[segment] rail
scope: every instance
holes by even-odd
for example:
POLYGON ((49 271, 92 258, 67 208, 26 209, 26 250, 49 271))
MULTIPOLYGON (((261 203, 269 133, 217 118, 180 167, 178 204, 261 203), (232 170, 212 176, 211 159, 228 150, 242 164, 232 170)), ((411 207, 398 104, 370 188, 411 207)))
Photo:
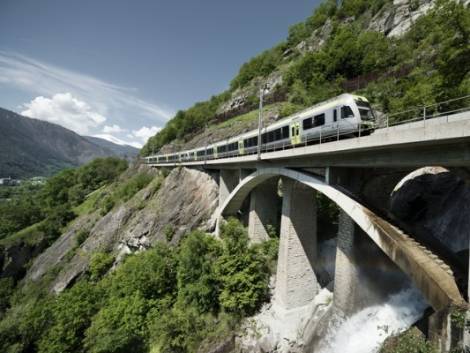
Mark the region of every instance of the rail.
MULTIPOLYGON (((360 124, 356 128, 356 124, 349 123, 353 126, 345 129, 338 124, 328 125, 320 127, 320 134, 313 136, 307 134, 302 136, 300 143, 292 143, 289 138, 282 141, 262 144, 261 149, 261 153, 265 153, 298 148, 313 145, 337 141, 354 136, 359 138, 370 134, 378 128, 389 128, 421 121, 425 125, 427 120, 433 119, 446 116, 446 123, 449 123, 449 116, 465 111, 470 110, 470 95, 452 99, 428 105, 411 108, 406 110, 391 114, 386 114, 382 122, 371 127, 360 124), (400 119, 407 116, 415 114, 413 118, 409 119, 400 119), (447 107, 448 110, 442 111, 442 107, 447 107)), ((220 153, 209 155, 187 158, 157 162, 150 162, 150 158, 157 158, 153 156, 142 157, 146 164, 175 164, 189 162, 208 161, 212 160, 246 156, 258 153, 258 146, 244 147, 244 152, 240 153, 238 149, 233 151, 220 153)))

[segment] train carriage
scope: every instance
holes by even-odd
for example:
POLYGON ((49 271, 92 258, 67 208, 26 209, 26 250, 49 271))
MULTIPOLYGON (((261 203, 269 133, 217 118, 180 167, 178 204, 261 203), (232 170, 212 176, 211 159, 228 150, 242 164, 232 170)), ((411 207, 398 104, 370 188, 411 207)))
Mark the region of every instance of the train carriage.
MULTIPOLYGON (((369 103, 365 97, 349 94, 343 94, 339 96, 318 104, 295 114, 280 120, 262 129, 261 136, 261 153, 275 150, 295 147, 301 145, 320 143, 333 137, 340 138, 368 133, 374 129, 375 117, 369 103)), ((158 163, 169 163, 205 160, 232 157, 257 153, 258 149, 258 129, 200 148, 188 151, 183 151, 177 154, 151 157, 156 158, 158 163)))

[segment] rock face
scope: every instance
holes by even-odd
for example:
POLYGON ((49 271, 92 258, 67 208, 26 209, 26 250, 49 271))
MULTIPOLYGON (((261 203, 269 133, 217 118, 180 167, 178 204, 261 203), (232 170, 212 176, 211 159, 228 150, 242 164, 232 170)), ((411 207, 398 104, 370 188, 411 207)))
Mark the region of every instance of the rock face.
POLYGON ((92 254, 99 251, 112 252, 116 257, 116 264, 122 259, 123 255, 145 249, 159 241, 170 242, 175 245, 184 234, 196 228, 211 230, 215 224, 211 217, 217 207, 218 197, 217 177, 208 173, 192 169, 181 168, 173 170, 166 178, 159 189, 155 191, 156 183, 152 182, 127 202, 116 207, 104 216, 99 215, 99 211, 78 218, 60 238, 50 247, 34 260, 32 265, 27 274, 25 279, 38 280, 48 271, 55 267, 61 268, 52 286, 52 291, 59 292, 63 290, 87 269, 92 254), (76 239, 79 231, 89 232, 88 238, 78 247, 76 239))
POLYGON ((405 178, 397 187, 391 196, 391 212, 407 224, 412 224, 417 233, 425 237, 432 237, 436 239, 454 253, 468 249, 470 234, 470 191, 470 187, 456 175, 442 168, 422 168, 405 178))
POLYGON ((370 23, 368 29, 371 30, 382 32, 388 36, 393 37, 397 37, 405 34, 414 22, 420 17, 428 12, 433 6, 436 0, 419 0, 415 1, 403 0, 394 0, 393 5, 387 8, 383 11, 379 11, 370 23))

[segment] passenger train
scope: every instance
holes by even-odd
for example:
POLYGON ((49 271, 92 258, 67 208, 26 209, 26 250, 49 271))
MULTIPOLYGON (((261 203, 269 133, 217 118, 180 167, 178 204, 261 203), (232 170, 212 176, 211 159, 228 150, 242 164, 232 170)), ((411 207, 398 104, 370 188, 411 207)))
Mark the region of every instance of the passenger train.
MULTIPOLYGON (((365 97, 349 94, 344 94, 318 104, 288 117, 282 119, 262 129, 260 152, 265 152, 296 147, 296 146, 313 144, 332 139, 356 136, 362 133, 369 133, 373 130, 375 123, 375 117, 372 109, 368 101, 365 97)), ((235 137, 203 147, 176 153, 149 156, 145 157, 146 163, 153 164, 176 163, 216 159, 254 154, 258 152, 258 139, 259 131, 256 129, 235 137)))

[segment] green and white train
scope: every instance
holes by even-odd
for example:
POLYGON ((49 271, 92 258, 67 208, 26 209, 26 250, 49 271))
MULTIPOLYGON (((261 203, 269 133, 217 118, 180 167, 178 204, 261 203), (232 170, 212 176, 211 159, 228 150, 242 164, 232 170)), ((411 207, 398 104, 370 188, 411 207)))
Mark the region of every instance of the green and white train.
MULTIPOLYGON (((375 117, 372 109, 368 101, 365 97, 349 94, 343 94, 339 96, 323 102, 278 121, 262 129, 260 149, 262 153, 296 147, 300 145, 310 145, 333 139, 346 138, 369 133, 373 130, 375 123, 375 117)), ((185 162, 209 160, 234 157, 258 153, 258 139, 259 131, 256 129, 235 137, 206 146, 190 150, 182 151, 176 153, 152 155, 144 158, 147 164, 172 164, 185 162)))

